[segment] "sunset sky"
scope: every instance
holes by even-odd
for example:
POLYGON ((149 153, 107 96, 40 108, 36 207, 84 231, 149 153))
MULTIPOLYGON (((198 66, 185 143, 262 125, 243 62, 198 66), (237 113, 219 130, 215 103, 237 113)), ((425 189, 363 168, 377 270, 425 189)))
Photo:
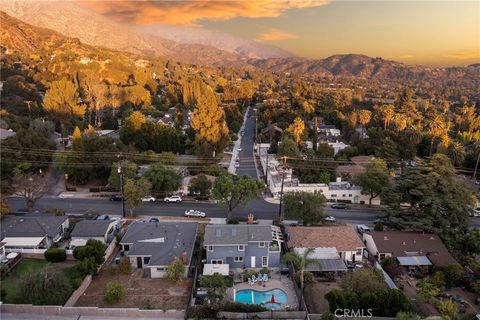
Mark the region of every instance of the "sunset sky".
POLYGON ((411 64, 444 65, 463 65, 480 62, 480 1, 354 1, 344 1, 340 0, 326 1, 297 0, 285 1, 261 0, 229 1, 208 1, 204 0, 184 1, 146 1, 133 2, 123 1, 99 1, 81 2, 81 4, 120 22, 135 25, 152 25, 163 23, 193 28, 201 28, 220 31, 280 47, 299 56, 314 58, 322 58, 333 54, 350 53, 358 53, 400 61, 411 64))

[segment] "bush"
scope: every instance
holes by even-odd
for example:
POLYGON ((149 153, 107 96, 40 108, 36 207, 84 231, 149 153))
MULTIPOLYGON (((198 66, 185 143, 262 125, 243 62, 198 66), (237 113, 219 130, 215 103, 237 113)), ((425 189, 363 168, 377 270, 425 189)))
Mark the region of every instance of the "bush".
POLYGON ((214 305, 199 305, 195 306, 191 306, 187 307, 186 314, 187 318, 192 319, 215 319, 218 311, 218 306, 214 305))
POLYGON ((96 262, 94 257, 90 257, 85 259, 78 262, 77 262, 76 266, 75 266, 78 272, 83 276, 85 276, 89 274, 92 275, 96 273, 98 268, 98 264, 96 262))
POLYGON ((379 223, 376 223, 374 227, 374 231, 383 231, 384 229, 384 227, 382 223, 378 222, 379 223))
POLYGON ((72 280, 70 281, 74 290, 78 289, 81 285, 83 281, 82 278, 77 277, 77 278, 70 279, 72 280))
POLYGON ((145 299, 144 301, 143 299, 142 305, 142 309, 150 310, 154 308, 153 307, 152 303, 150 299, 145 299))
POLYGON ((227 219, 227 224, 239 224, 240 220, 240 219, 236 217, 232 217, 232 218, 227 219))
POLYGON ((457 263, 453 263, 444 268, 443 267, 443 272, 445 280, 445 285, 449 288, 453 286, 458 283, 458 282, 461 278, 463 271, 463 267, 461 266, 457 263))
POLYGON ((130 260, 128 257, 123 257, 120 262, 119 267, 119 272, 126 275, 130 275, 132 271, 130 260))
POLYGON ((267 267, 263 267, 260 271, 261 274, 265 274, 269 275, 270 273, 268 268, 267 267))
POLYGON ((185 271, 185 266, 181 260, 177 257, 175 257, 173 261, 168 265, 166 275, 167 279, 173 282, 179 283, 182 282, 185 271))
POLYGON ((53 263, 58 262, 62 262, 66 260, 66 252, 64 248, 50 248, 45 251, 44 256, 46 260, 53 263))
POLYGON ((262 312, 267 310, 266 308, 260 305, 252 304, 248 304, 232 302, 227 302, 223 304, 222 304, 219 311, 234 312, 242 312, 247 313, 258 312, 262 312))
POLYGON ((98 265, 104 262, 104 256, 106 248, 102 242, 93 239, 89 239, 85 246, 80 246, 75 248, 73 252, 74 258, 78 260, 83 260, 90 257, 94 257, 98 265))
POLYGON ((109 281, 106 286, 105 301, 110 304, 114 304, 120 302, 125 296, 125 289, 121 283, 114 281, 109 281))

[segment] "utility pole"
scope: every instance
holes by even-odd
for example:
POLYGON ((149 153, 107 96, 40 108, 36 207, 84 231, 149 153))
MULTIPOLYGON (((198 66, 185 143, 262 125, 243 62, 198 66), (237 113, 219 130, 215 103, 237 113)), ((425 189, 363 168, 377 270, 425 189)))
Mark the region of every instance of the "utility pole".
POLYGON ((284 181, 285 173, 286 169, 287 171, 286 161, 286 157, 283 157, 284 162, 282 168, 282 174, 281 185, 280 200, 278 216, 280 221, 282 220, 282 213, 283 195, 284 181))
POLYGON ((119 162, 117 171, 120 177, 120 190, 121 194, 122 210, 122 217, 125 218, 125 209, 124 192, 123 177, 123 173, 121 165, 121 162, 119 162))

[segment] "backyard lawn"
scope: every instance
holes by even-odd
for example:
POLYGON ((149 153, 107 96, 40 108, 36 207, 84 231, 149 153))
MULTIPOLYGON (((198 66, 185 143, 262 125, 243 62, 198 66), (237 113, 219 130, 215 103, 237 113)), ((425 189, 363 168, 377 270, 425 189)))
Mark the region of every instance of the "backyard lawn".
MULTIPOLYGON (((51 263, 45 260, 41 259, 37 259, 23 258, 18 264, 15 268, 5 279, 1 281, 1 288, 5 290, 6 294, 4 301, 6 303, 21 303, 21 301, 15 301, 16 296, 23 278, 27 275, 33 273, 38 272, 46 266, 51 263)), ((75 263, 73 262, 66 262, 62 263, 56 263, 55 266, 61 269, 68 276, 70 271, 75 263)))

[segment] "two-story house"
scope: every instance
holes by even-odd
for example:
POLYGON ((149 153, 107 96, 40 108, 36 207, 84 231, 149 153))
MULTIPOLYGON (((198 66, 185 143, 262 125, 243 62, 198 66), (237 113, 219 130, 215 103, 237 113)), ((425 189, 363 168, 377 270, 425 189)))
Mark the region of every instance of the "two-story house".
MULTIPOLYGON (((281 232, 278 227, 267 225, 207 225, 205 230, 204 245, 207 254, 206 269, 217 264, 227 265, 232 269, 239 269, 248 268, 259 269, 264 267, 273 268, 278 268, 280 264, 281 243, 283 239, 281 232)), ((224 268, 222 273, 226 273, 224 268)))

